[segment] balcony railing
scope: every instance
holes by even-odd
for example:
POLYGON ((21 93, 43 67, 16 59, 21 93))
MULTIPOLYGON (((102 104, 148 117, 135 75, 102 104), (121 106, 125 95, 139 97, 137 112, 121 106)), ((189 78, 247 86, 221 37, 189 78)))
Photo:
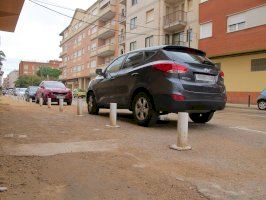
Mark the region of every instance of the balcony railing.
POLYGON ((98 32, 98 37, 102 39, 105 39, 114 35, 115 33, 115 25, 111 23, 109 23, 107 24, 101 28, 98 32))
POLYGON ((181 10, 169 14, 165 16, 164 17, 164 29, 169 30, 177 30, 181 28, 184 28, 187 22, 187 13, 185 11, 181 11, 181 10))
POLYGON ((107 6, 102 9, 101 8, 98 15, 100 20, 107 21, 113 18, 115 15, 116 10, 115 5, 109 4, 107 6))
POLYGON ((97 48, 96 50, 92 51, 91 51, 90 55, 91 57, 96 56, 104 57, 108 56, 113 55, 115 51, 115 47, 114 44, 110 43, 105 45, 104 45, 97 48))

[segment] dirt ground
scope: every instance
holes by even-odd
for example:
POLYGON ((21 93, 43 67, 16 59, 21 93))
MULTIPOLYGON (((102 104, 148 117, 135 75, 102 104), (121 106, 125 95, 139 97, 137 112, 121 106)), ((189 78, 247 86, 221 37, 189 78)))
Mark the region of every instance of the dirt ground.
POLYGON ((76 105, 65 106, 63 114, 59 112, 56 104, 50 109, 44 106, 17 101, 7 97, 0 97, 0 186, 5 186, 8 190, 0 194, 0 199, 108 199, 266 199, 266 131, 266 112, 254 110, 227 109, 216 114, 214 118, 209 124, 200 125, 189 122, 189 141, 192 147, 191 151, 179 152, 169 149, 169 145, 175 143, 176 137, 176 115, 167 115, 168 121, 159 121, 154 127, 146 128, 137 126, 134 122, 130 113, 123 110, 119 111, 118 120, 119 128, 108 128, 108 110, 102 110, 99 116, 92 116, 87 114, 84 107, 84 116, 76 116, 76 105))

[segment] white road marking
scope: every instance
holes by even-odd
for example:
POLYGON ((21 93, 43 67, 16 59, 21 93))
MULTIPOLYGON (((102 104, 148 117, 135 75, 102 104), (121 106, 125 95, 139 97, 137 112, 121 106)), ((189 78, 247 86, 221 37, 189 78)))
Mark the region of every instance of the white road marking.
POLYGON ((229 128, 235 129, 247 131, 259 133, 266 134, 266 132, 264 131, 257 130, 253 129, 250 129, 245 127, 241 127, 237 126, 238 127, 231 127, 229 128))
POLYGON ((118 140, 114 139, 109 139, 111 140, 107 140, 85 141, 76 142, 60 143, 45 143, 25 144, 21 144, 13 146, 7 145, 8 146, 3 146, 4 153, 8 155, 27 156, 49 156, 53 155, 69 153, 82 152, 94 152, 111 151, 117 148, 118 148, 118 140))

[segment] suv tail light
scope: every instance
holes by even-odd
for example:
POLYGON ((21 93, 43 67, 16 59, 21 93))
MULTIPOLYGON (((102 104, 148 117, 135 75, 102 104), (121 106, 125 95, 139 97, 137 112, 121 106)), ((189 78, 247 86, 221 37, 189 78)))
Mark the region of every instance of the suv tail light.
POLYGON ((224 72, 222 71, 221 70, 219 74, 224 80, 224 72))
POLYGON ((154 64, 153 67, 154 69, 169 73, 179 73, 179 74, 188 72, 188 68, 182 65, 181 65, 174 63, 172 63, 168 62, 170 63, 165 62, 167 63, 162 63, 154 64))

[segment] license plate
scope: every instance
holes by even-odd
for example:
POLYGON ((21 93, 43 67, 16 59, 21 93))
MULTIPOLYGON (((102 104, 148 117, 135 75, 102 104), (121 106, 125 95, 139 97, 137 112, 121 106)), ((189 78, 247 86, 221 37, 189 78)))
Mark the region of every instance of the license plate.
POLYGON ((195 74, 195 76, 196 80, 202 82, 215 83, 215 76, 208 75, 202 74, 195 74))
POLYGON ((59 99, 64 99, 66 97, 63 95, 57 95, 56 98, 59 99))

